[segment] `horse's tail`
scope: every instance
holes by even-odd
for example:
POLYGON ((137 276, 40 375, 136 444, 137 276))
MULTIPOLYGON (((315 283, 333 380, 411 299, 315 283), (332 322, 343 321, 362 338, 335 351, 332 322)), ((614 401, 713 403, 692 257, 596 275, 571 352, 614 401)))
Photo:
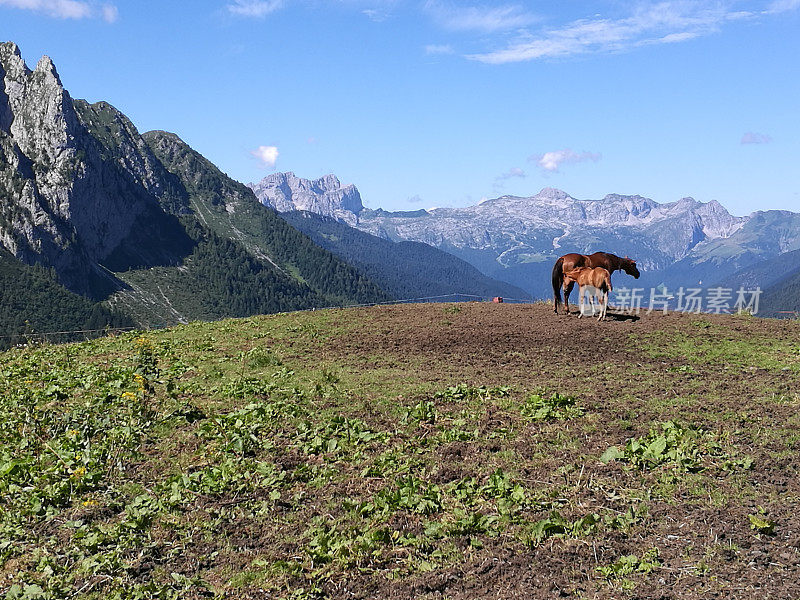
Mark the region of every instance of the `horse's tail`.
POLYGON ((560 257, 556 262, 553 268, 551 277, 554 296, 554 312, 558 313, 558 309, 561 302, 561 289, 563 285, 564 276, 563 273, 563 257, 560 257))
POLYGON ((602 292, 606 293, 610 293, 613 289, 611 282, 611 280, 610 275, 608 275, 604 277, 600 288, 602 292))

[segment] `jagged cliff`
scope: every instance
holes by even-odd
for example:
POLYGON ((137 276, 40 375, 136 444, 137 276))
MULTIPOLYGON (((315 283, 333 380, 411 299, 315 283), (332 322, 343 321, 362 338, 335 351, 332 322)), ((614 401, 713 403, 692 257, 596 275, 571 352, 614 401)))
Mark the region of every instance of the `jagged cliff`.
POLYGON ((359 215, 364 209, 358 189, 352 184, 343 186, 335 175, 330 174, 315 180, 300 178, 291 172, 271 174, 257 183, 248 184, 262 204, 273 208, 279 212, 306 211, 333 218, 352 225, 357 225, 359 215))
POLYGON ((97 115, 84 101, 75 103, 63 86, 51 59, 43 57, 32 72, 25 64, 16 45, 6 42, 0 45, 0 74, 4 88, 0 97, 0 195, 0 244, 23 262, 54 266, 64 286, 84 295, 101 297, 120 284, 109 272, 160 264, 178 264, 191 248, 191 243, 176 219, 162 211, 157 199, 154 170, 145 149, 136 144, 138 133, 130 123, 106 123, 116 138, 116 152, 112 154, 102 141, 109 141, 112 135, 99 140, 90 130, 101 125, 90 118, 97 115))

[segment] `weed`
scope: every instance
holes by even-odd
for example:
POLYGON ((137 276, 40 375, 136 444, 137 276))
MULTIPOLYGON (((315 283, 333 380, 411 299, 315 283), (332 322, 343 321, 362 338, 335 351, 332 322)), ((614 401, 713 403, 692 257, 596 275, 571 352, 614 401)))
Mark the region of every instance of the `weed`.
POLYGON ((434 424, 437 418, 437 412, 433 401, 423 399, 418 402, 412 407, 406 410, 403 416, 403 423, 434 424))
POLYGON ((632 554, 623 556, 609 565, 597 567, 597 571, 608 581, 619 579, 637 573, 649 574, 660 567, 659 552, 657 548, 651 548, 640 557, 632 554))
POLYGON ((594 533, 601 522, 600 516, 593 512, 573 521, 569 520, 561 515, 558 511, 554 509, 549 516, 534 523, 528 527, 525 533, 524 542, 528 547, 535 547, 550 537, 580 537, 594 533))
POLYGON ((282 361, 271 349, 261 346, 256 346, 242 356, 248 366, 252 368, 261 368, 269 366, 282 366, 282 361))
POLYGON ((759 534, 770 536, 775 535, 775 530, 776 522, 773 520, 766 517, 766 510, 759 505, 757 514, 749 514, 748 517, 751 528, 759 534))
POLYGON ((437 393, 434 398, 441 401, 462 402, 476 400, 487 402, 494 399, 507 397, 511 391, 511 387, 503 386, 488 388, 484 386, 471 386, 464 383, 449 387, 445 390, 437 393))
POLYGON ((629 439, 623 449, 613 446, 607 449, 599 459, 605 463, 615 460, 625 461, 641 470, 649 470, 663 465, 679 472, 699 472, 714 464, 724 470, 749 469, 752 465, 752 459, 748 457, 739 459, 728 453, 723 445, 726 436, 717 436, 702 429, 697 429, 672 421, 661 423, 660 429, 652 429, 646 437, 629 439))
POLYGON ((225 415, 210 418, 201 425, 200 430, 205 436, 215 444, 210 449, 218 454, 234 453, 239 456, 251 455, 270 444, 266 434, 275 426, 277 415, 275 406, 268 403, 258 402, 249 404, 242 408, 225 415))
POLYGON ((522 415, 532 421, 559 420, 564 420, 580 416, 585 413, 581 407, 576 405, 576 398, 569 396, 563 396, 557 392, 548 397, 543 396, 537 393, 530 396, 526 401, 521 410, 522 415))
POLYGON ((477 439, 479 434, 479 428, 475 427, 471 429, 465 429, 470 421, 466 418, 458 418, 452 420, 449 428, 441 427, 439 436, 439 440, 444 443, 458 441, 471 441, 477 439))
POLYGON ((300 423, 297 428, 296 439, 296 446, 306 454, 334 454, 340 456, 351 448, 376 440, 385 439, 386 433, 375 433, 369 430, 364 422, 357 419, 335 416, 322 425, 316 425, 307 420, 300 423))
POLYGON ((373 499, 358 506, 358 512, 362 515, 387 515, 400 510, 405 510, 415 513, 427 515, 440 511, 442 507, 442 492, 438 486, 429 484, 412 475, 407 475, 399 478, 395 484, 381 490, 374 495, 373 499))

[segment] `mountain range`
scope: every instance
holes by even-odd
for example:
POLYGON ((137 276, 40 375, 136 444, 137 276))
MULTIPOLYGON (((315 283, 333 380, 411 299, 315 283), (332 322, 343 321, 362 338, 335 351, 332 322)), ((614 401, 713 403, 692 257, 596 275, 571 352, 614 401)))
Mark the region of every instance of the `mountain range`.
MULTIPOLYGON (((414 253, 382 251, 378 255, 392 256, 391 264, 354 265, 318 244, 259 202, 251 189, 231 179, 174 134, 163 131, 140 133, 127 117, 106 102, 91 103, 70 97, 52 61, 46 56, 30 71, 15 43, 0 43, 0 279, 5 283, 0 321, 0 345, 22 332, 98 328, 111 325, 160 326, 196 319, 208 319, 329 306, 382 302, 398 297, 386 289, 427 296, 429 281, 418 273, 430 268, 439 275, 437 291, 470 289, 489 294, 504 290, 525 294, 505 283, 494 282, 452 256, 433 250, 422 252, 428 263, 417 262, 414 253), (410 274, 404 284, 383 276, 383 288, 366 271, 376 276, 393 271, 410 274)), ((362 204, 356 188, 339 188, 326 199, 317 187, 306 190, 306 197, 349 212, 362 204)), ((302 186, 294 182, 273 189, 277 198, 283 189, 297 190, 294 200, 300 203, 302 186)))
MULTIPOLYGON (((733 216, 717 201, 703 203, 687 197, 671 203, 660 203, 642 196, 611 194, 599 200, 579 200, 560 190, 547 188, 530 197, 504 196, 467 207, 394 212, 365 208, 353 186, 343 186, 333 175, 313 181, 299 179, 292 173, 276 173, 251 186, 262 203, 278 210, 311 210, 387 240, 422 242, 462 258, 487 275, 519 286, 536 297, 547 298, 552 294, 549 275, 554 260, 567 252, 589 253, 602 250, 635 258, 643 273, 642 280, 619 279, 617 284, 641 287, 664 285, 669 289, 685 286, 711 286, 722 284, 737 273, 800 248, 800 214, 787 211, 757 211, 746 217, 733 216), (347 190, 348 204, 332 202, 340 190, 347 190)), ((766 288, 776 284, 780 278, 751 277, 747 284, 766 288)), ((786 266, 784 277, 794 270, 786 266)), ((776 272, 766 268, 763 275, 776 272)))

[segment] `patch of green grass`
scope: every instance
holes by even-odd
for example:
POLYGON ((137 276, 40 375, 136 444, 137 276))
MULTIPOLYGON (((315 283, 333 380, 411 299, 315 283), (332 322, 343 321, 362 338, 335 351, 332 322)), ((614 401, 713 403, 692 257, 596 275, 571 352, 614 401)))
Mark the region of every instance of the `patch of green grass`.
POLYGON ((797 354, 796 344, 787 339, 778 339, 762 335, 746 337, 741 335, 731 336, 728 329, 700 320, 697 333, 688 335, 686 331, 677 332, 659 331, 650 333, 640 337, 637 343, 647 355, 656 358, 684 359, 690 363, 670 368, 674 372, 692 374, 696 369, 696 365, 722 365, 741 369, 756 368, 778 371, 787 368, 794 372, 800 372, 800 358, 797 354))

